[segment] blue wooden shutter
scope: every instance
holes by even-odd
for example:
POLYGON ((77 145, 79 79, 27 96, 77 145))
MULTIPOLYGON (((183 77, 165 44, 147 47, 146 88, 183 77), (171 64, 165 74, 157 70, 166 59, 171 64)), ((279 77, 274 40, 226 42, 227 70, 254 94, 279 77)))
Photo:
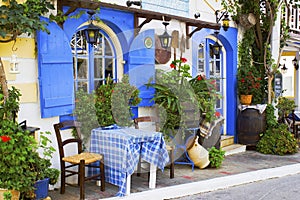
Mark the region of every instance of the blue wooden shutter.
MULTIPOLYGON (((37 34, 38 58, 38 73, 40 93, 40 97, 41 117, 44 118, 70 114, 73 112, 74 105, 73 68, 72 51, 68 40, 63 30, 55 23, 48 23, 48 29, 50 34, 40 31, 37 34)), ((48 21, 47 19, 43 18, 43 20, 48 21)))
POLYGON ((155 90, 152 88, 147 88, 144 84, 148 83, 149 80, 155 78, 155 47, 154 30, 150 29, 142 32, 136 36, 132 43, 130 47, 128 63, 129 74, 130 84, 135 85, 140 91, 140 96, 142 99, 141 103, 137 106, 151 106, 155 103, 151 99, 153 98, 155 90), (145 40, 149 43, 148 49, 145 45, 145 40), (150 44, 152 40, 152 46, 150 44))

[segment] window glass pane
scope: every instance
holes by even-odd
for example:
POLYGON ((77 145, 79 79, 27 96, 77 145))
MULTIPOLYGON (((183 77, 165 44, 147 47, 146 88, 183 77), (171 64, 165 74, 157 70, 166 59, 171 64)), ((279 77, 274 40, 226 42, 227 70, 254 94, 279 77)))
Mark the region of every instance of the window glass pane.
POLYGON ((217 92, 220 92, 221 90, 221 83, 220 79, 216 79, 216 88, 217 92))
POLYGON ((200 59, 204 59, 204 45, 202 42, 199 46, 198 57, 200 59))
POLYGON ((221 100, 219 98, 216 102, 216 109, 220 109, 221 107, 221 100))
POLYGON ((72 50, 73 54, 84 55, 86 55, 88 53, 87 50, 87 44, 84 36, 82 31, 79 31, 75 34, 74 34, 72 38, 70 43, 72 50))
POLYGON ((94 78, 99 79, 99 78, 103 78, 103 71, 102 62, 102 58, 95 58, 94 61, 94 78))
POLYGON ((204 74, 205 72, 204 56, 204 43, 200 43, 199 45, 198 52, 198 61, 197 74, 204 74))
POLYGON ((198 75, 199 73, 202 74, 204 73, 204 62, 200 60, 199 59, 198 66, 198 75))
POLYGON ((97 55, 103 55, 103 36, 100 32, 99 36, 98 41, 96 45, 94 45, 94 54, 97 55))
POLYGON ((220 77, 220 64, 221 66, 220 61, 216 61, 216 67, 215 71, 216 69, 215 74, 216 72, 215 76, 220 77))
POLYGON ((108 56, 112 56, 112 49, 110 44, 107 39, 106 37, 105 39, 105 55, 108 56))
POLYGON ((105 78, 109 77, 108 76, 112 78, 113 76, 113 65, 114 67, 113 63, 113 59, 106 59, 105 62, 105 78))
POLYGON ((100 85, 105 83, 105 77, 109 76, 114 79, 115 64, 115 57, 113 47, 110 42, 101 31, 96 44, 92 45, 87 44, 84 36, 82 31, 78 31, 73 37, 70 43, 72 50, 73 54, 74 86, 76 90, 80 89, 84 89, 84 91, 89 92, 96 88, 100 85), (93 60, 88 60, 91 58, 93 60))
POLYGON ((88 91, 88 83, 86 82, 78 82, 77 90, 80 90, 81 89, 86 92, 88 91))
POLYGON ((88 70, 87 67, 88 63, 87 65, 87 59, 79 58, 77 60, 77 78, 80 79, 87 79, 88 75, 87 77, 88 70))
POLYGON ((210 76, 214 76, 214 62, 212 59, 209 63, 209 68, 210 76))

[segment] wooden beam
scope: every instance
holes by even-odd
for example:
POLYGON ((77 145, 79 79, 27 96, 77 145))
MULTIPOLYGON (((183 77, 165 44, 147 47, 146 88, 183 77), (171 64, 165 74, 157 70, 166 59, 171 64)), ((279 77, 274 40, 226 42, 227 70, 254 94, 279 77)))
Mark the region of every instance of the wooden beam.
POLYGON ((199 28, 207 28, 217 30, 221 29, 221 25, 217 23, 212 23, 204 21, 189 18, 173 15, 146 10, 135 8, 128 7, 114 4, 106 3, 93 0, 58 0, 58 9, 62 11, 63 6, 73 7, 69 11, 79 8, 82 8, 94 10, 100 7, 113 8, 111 9, 119 10, 132 13, 134 14, 136 19, 140 18, 144 18, 146 19, 141 25, 135 24, 135 26, 140 28, 150 20, 161 20, 170 21, 171 19, 178 20, 178 21, 186 23, 187 27, 192 26, 199 28))

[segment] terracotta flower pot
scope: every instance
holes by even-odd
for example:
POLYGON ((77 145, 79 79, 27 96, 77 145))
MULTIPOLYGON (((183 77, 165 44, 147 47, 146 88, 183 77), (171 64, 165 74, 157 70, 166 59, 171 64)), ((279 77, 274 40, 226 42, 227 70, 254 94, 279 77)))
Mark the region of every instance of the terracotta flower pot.
POLYGON ((4 200, 4 194, 5 192, 10 191, 12 195, 12 196, 11 200, 19 200, 20 194, 20 192, 15 190, 9 190, 0 188, 0 200, 4 200))
POLYGON ((240 100, 241 104, 246 105, 250 105, 252 101, 252 95, 240 95, 240 100))

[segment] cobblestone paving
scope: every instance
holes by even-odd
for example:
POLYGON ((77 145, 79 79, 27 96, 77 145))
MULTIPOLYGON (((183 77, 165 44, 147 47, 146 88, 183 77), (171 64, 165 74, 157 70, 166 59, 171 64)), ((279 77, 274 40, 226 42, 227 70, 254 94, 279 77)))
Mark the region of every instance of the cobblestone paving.
MULTIPOLYGON (((300 153, 292 155, 279 156, 277 155, 267 155, 259 153, 253 150, 247 150, 246 152, 233 155, 226 156, 220 169, 208 168, 203 169, 195 168, 193 172, 190 165, 175 165, 175 179, 169 179, 169 169, 165 168, 164 172, 158 171, 157 174, 157 180, 156 187, 160 188, 204 180, 225 176, 258 170, 262 169, 278 167, 293 164, 300 163, 300 153)), ((89 200, 103 199, 115 196, 118 190, 116 186, 106 183, 106 191, 102 192, 99 187, 97 187, 95 182, 91 181, 91 182, 86 183, 86 199, 89 200)), ((79 200, 79 188, 75 187, 67 186, 65 194, 59 194, 59 189, 50 191, 49 196, 54 200, 79 200)), ((132 178, 131 193, 139 192, 149 190, 147 172, 139 177, 133 174, 132 178)))

